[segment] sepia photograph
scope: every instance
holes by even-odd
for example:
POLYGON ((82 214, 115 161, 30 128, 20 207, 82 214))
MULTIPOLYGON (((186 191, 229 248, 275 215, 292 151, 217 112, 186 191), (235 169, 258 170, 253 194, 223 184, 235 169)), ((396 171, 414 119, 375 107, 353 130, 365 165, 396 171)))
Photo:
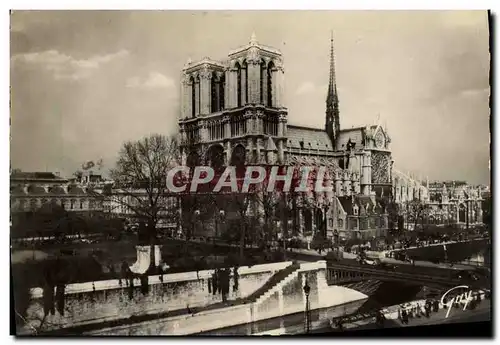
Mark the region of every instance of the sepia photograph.
POLYGON ((491 270, 492 263, 491 116, 492 14, 486 10, 366 10, 11 10, 10 15, 10 160, 10 249, 11 334, 17 336, 274 336, 325 335, 330 337, 368 335, 430 336, 429 327, 450 327, 441 336, 455 336, 468 325, 476 326, 475 337, 492 337, 491 270))

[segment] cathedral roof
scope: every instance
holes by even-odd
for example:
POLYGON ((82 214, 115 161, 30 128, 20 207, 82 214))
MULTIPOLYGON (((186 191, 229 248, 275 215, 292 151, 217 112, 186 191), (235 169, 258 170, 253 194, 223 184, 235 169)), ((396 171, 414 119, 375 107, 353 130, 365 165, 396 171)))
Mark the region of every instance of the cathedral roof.
POLYGON ((418 186, 422 185, 422 182, 414 179, 412 178, 407 174, 395 169, 393 169, 392 173, 394 182, 397 184, 401 185, 410 186, 418 186))
POLYGON ((255 47, 262 51, 269 53, 275 56, 282 56, 281 52, 277 49, 272 47, 260 44, 257 39, 255 33, 252 33, 252 35, 248 44, 246 45, 230 51, 229 53, 229 57, 245 52, 249 49, 253 47, 255 47))
POLYGON ((338 197, 338 199, 343 209, 347 214, 348 215, 352 215, 353 213, 353 205, 352 198, 350 197, 344 196, 342 197, 338 197))
POLYGON ((292 155, 289 160, 289 164, 292 165, 320 167, 321 166, 327 167, 331 172, 338 172, 343 171, 338 164, 333 158, 325 157, 315 157, 299 155, 292 155))
POLYGON ((277 148, 275 144, 273 139, 270 137, 268 137, 268 139, 266 143, 266 151, 277 151, 277 148))
POLYGON ((292 149, 311 150, 318 150, 334 152, 334 148, 328 135, 325 130, 314 128, 291 125, 288 125, 287 130, 288 143, 287 146, 292 149))
MULTIPOLYGON (((347 143, 350 139, 350 141, 355 144, 355 148, 363 147, 364 137, 364 131, 365 127, 354 127, 356 128, 344 129, 340 130, 337 141, 337 150, 342 150, 347 148, 347 143)), ((376 127, 375 125, 371 127, 376 127)))
POLYGON ((369 196, 363 196, 339 196, 338 199, 344 211, 349 215, 354 215, 353 208, 354 205, 358 205, 359 209, 359 215, 366 215, 367 207, 372 213, 376 205, 369 196))

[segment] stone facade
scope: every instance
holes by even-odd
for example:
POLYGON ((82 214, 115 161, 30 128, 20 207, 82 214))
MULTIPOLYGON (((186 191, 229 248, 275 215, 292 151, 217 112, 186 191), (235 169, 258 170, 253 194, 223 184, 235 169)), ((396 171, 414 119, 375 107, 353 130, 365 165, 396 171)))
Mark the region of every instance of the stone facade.
POLYGON ((102 211, 102 203, 93 194, 89 193, 87 187, 80 184, 73 183, 52 173, 36 173, 14 172, 10 177, 11 211, 13 213, 33 212, 45 205, 57 205, 63 208, 67 211, 75 212, 102 211))
POLYGON ((430 183, 428 180, 424 182, 421 178, 417 178, 409 173, 403 173, 395 170, 393 180, 393 189, 394 201, 400 205, 401 213, 405 218, 405 228, 410 229, 414 228, 414 220, 408 210, 408 204, 415 202, 420 203, 424 208, 424 216, 423 223, 442 226, 447 225, 452 225, 464 227, 483 224, 483 191, 486 187, 469 185, 464 181, 435 181, 430 183))
MULTIPOLYGON (((118 218, 126 219, 133 223, 141 220, 136 215, 134 208, 145 209, 146 205, 149 205, 148 194, 145 189, 138 188, 131 190, 125 190, 118 188, 111 188, 110 185, 109 192, 104 192, 103 201, 103 209, 105 213, 118 218)), ((179 211, 178 198, 174 196, 168 196, 166 195, 161 197, 162 210, 158 212, 159 222, 158 220, 157 228, 167 229, 173 234, 177 233, 178 223, 178 215, 179 211)))
MULTIPOLYGON (((389 147, 390 139, 387 130, 380 123, 349 129, 340 129, 339 102, 336 85, 333 42, 331 46, 330 79, 326 103, 325 130, 288 124, 288 112, 284 98, 284 69, 283 56, 279 50, 260 44, 253 35, 249 44, 230 52, 226 61, 215 61, 205 58, 198 62, 188 61, 182 72, 182 109, 179 120, 179 132, 183 161, 187 166, 202 165, 220 166, 247 164, 326 167, 334 192, 295 206, 300 210, 294 217, 294 233, 307 238, 321 230, 325 237, 333 238, 339 232, 337 216, 345 203, 341 203, 335 198, 361 195, 371 199, 374 208, 384 217, 386 212, 380 203, 380 198, 388 198, 391 192, 392 172, 392 155, 389 147)), ((373 229, 385 230, 386 220, 373 229)), ((195 212, 186 207, 182 213, 195 212)), ((282 224, 288 224, 288 220, 282 220, 282 224)))
POLYGON ((429 199, 427 203, 430 209, 428 222, 431 224, 455 224, 461 227, 483 224, 483 215, 482 204, 483 200, 480 186, 473 186, 464 182, 444 181, 442 182, 435 182, 429 185, 429 199))

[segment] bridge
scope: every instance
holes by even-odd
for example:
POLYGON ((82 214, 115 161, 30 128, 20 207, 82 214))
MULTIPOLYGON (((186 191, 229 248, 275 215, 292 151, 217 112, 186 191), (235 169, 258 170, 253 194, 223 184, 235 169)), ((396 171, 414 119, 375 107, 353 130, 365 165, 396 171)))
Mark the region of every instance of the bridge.
POLYGON ((365 293, 373 292, 373 288, 378 286, 383 282, 390 281, 407 283, 425 286, 438 289, 448 289, 460 285, 468 285, 472 290, 481 289, 490 289, 491 282, 488 277, 482 276, 477 280, 467 277, 458 278, 457 270, 422 267, 397 267, 392 269, 382 266, 369 266, 356 263, 340 262, 329 262, 327 269, 327 281, 328 285, 334 285, 345 286, 359 291, 365 293))

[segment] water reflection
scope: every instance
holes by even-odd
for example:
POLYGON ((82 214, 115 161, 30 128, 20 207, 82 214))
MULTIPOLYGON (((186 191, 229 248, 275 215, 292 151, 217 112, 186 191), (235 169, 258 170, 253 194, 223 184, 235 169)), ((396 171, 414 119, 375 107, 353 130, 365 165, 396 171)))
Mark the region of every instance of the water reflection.
POLYGON ((437 263, 450 262, 458 263, 466 261, 472 261, 479 256, 483 258, 484 265, 489 265, 489 261, 491 246, 487 240, 476 240, 469 242, 462 242, 446 244, 446 246, 440 245, 407 249, 407 255, 417 260, 429 261, 437 263))

